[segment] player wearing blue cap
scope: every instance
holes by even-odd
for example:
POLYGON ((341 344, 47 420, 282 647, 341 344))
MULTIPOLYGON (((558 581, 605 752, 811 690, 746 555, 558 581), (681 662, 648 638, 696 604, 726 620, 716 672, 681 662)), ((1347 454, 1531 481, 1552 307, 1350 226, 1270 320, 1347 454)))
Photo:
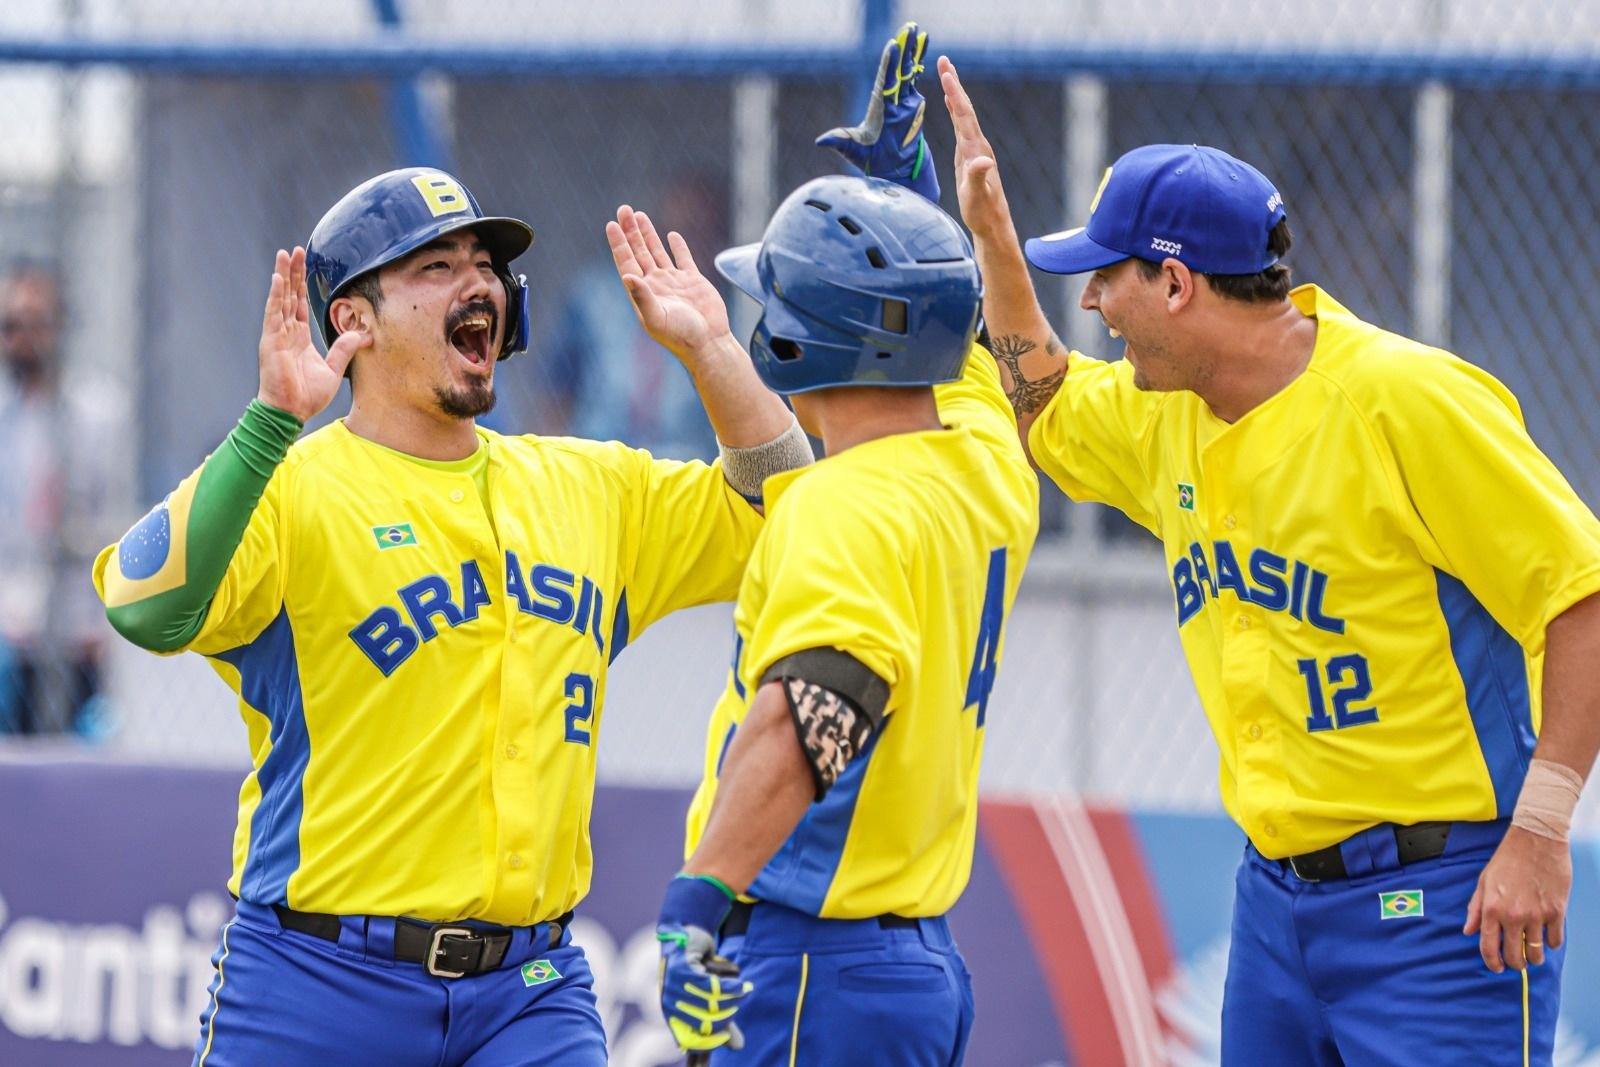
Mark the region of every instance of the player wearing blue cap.
POLYGON ((991 147, 948 59, 939 69, 956 132, 958 194, 986 281, 985 318, 1032 459, 1072 497, 1115 505, 1163 541, 1181 642, 1219 746, 1222 801, 1249 839, 1237 876, 1232 942, 1223 1010, 1223 1059, 1230 1064, 1550 1063, 1555 1032, 1571 866, 1567 838, 1572 814, 1600 743, 1600 523, 1528 436, 1515 397, 1480 367, 1363 322, 1314 284, 1291 289, 1283 258, 1291 246, 1283 196, 1258 170, 1212 147, 1150 144, 1124 154, 1106 171, 1084 227, 1018 244, 991 147), (1106 363, 1063 349, 1042 314, 1025 263, 1056 274, 1089 274, 1081 302, 1127 342, 1124 361, 1106 363))

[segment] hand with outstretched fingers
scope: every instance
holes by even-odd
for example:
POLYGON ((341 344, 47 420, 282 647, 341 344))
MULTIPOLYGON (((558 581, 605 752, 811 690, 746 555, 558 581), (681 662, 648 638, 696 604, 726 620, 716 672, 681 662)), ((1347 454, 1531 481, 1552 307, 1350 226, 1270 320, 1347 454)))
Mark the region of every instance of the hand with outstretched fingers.
POLYGON ((639 319, 648 334, 693 369, 698 353, 730 334, 729 320, 725 302, 714 284, 701 273, 685 240, 676 231, 667 234, 671 255, 648 216, 624 204, 618 208, 616 221, 606 223, 606 232, 616 269, 639 319))
POLYGON ((741 999, 750 993, 752 984, 739 979, 738 966, 716 954, 715 931, 719 929, 733 901, 733 894, 722 883, 710 877, 680 874, 668 886, 656 928, 661 951, 660 994, 663 1014, 679 1047, 690 1054, 705 1053, 724 1046, 737 1050, 743 1046, 743 1036, 733 1020, 741 999))
POLYGON ((817 138, 816 144, 833 149, 868 176, 891 180, 937 203, 940 192, 935 167, 928 153, 923 127, 926 102, 916 85, 916 76, 923 71, 923 57, 928 37, 915 22, 906 22, 887 43, 882 53, 872 94, 865 117, 855 126, 833 128, 817 138))
POLYGON ((1013 230, 1009 208, 998 170, 993 148, 981 129, 975 108, 962 85, 954 64, 946 57, 939 57, 938 66, 947 109, 951 117, 956 140, 955 167, 958 201, 963 221, 976 240, 999 239, 1013 230))
POLYGON ((310 332, 305 249, 296 246, 292 253, 279 249, 264 312, 262 332, 258 348, 259 376, 258 400, 306 422, 326 408, 338 391, 346 368, 358 350, 372 343, 370 335, 363 331, 346 331, 333 342, 325 360, 313 343, 310 332))

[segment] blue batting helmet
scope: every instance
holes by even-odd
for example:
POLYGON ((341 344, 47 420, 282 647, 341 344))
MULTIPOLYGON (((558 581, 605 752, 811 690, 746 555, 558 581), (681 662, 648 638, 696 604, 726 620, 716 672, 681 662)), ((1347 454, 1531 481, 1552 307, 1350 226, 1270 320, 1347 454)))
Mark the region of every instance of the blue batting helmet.
POLYGON ((750 345, 754 365, 764 383, 778 394, 791 394, 832 386, 926 386, 958 379, 978 328, 982 286, 966 234, 951 217, 927 199, 882 179, 830 175, 807 183, 791 194, 774 213, 760 244, 728 249, 715 258, 718 271, 763 305, 750 345))
POLYGON ((525 276, 513 274, 508 265, 531 245, 534 236, 528 224, 512 218, 485 216, 471 193, 453 176, 432 168, 407 168, 387 172, 362 183, 339 200, 320 220, 306 244, 308 291, 311 311, 326 349, 338 335, 327 316, 332 303, 361 276, 378 269, 453 231, 471 228, 482 238, 507 293, 507 317, 500 359, 525 351, 528 341, 528 296, 525 276))

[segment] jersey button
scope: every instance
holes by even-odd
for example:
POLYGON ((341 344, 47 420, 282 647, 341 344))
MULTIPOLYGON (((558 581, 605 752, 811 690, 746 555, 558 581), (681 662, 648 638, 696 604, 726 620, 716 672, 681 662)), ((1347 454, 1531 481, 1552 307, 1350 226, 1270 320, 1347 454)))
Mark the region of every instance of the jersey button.
POLYGON ((513 853, 509 855, 507 862, 509 867, 514 870, 521 869, 524 861, 519 854, 513 853))
POLYGON ((1237 521, 1234 515, 1230 514, 1224 516, 1222 523, 1225 528, 1231 530, 1235 529, 1237 525, 1237 521))
POLYGON ((1277 828, 1271 824, 1264 825, 1264 833, 1269 837, 1276 837, 1278 833, 1277 828))
POLYGON ((455 490, 450 493, 450 499, 454 502, 461 502, 464 498, 464 492, 460 490, 455 490))
POLYGON ((484 547, 482 541, 477 539, 472 540, 471 545, 474 551, 481 551, 484 547))
POLYGON ((1249 617, 1241 614, 1237 617, 1236 622, 1238 629, 1242 630, 1246 630, 1250 628, 1251 624, 1249 617))
POLYGON ((519 751, 516 745, 507 745, 505 749, 505 757, 509 760, 513 760, 518 757, 519 751))
POLYGON ((1247 732, 1249 737, 1253 740, 1257 740, 1261 738, 1263 731, 1259 723, 1252 723, 1249 727, 1247 732))

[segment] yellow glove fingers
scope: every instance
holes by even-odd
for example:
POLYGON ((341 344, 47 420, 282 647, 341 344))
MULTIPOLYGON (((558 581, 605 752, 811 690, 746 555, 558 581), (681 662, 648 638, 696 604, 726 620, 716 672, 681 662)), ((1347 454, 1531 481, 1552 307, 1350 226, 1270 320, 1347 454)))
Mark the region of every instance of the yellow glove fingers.
POLYGON ((912 75, 918 74, 924 71, 923 58, 929 35, 924 31, 917 33, 916 46, 912 60, 912 75))
POLYGON ((687 994, 701 998, 710 1003, 723 999, 734 1000, 741 998, 753 988, 750 982, 743 982, 733 986, 724 986, 715 976, 711 976, 711 988, 707 989, 686 982, 683 988, 687 994))
POLYGON ((879 79, 883 96, 898 104, 902 87, 924 70, 923 58, 928 36, 925 31, 920 31, 916 22, 906 22, 887 44, 880 64, 879 79), (894 79, 891 84, 887 76, 888 62, 892 54, 894 61, 894 79))
POLYGON ((711 1024, 719 1023, 731 1018, 736 1014, 738 1006, 734 1005, 720 1010, 714 1005, 708 1008, 693 1001, 677 1001, 675 1007, 686 1016, 700 1021, 703 1032, 709 1033, 711 1024))
POLYGON ((886 46, 880 58, 876 84, 880 87, 881 95, 897 101, 900 82, 898 67, 897 39, 891 39, 886 46), (891 63, 893 63, 893 69, 891 74, 891 63))
POLYGON ((731 1034, 726 1031, 714 1034, 702 1034, 682 1020, 675 1018, 668 1021, 675 1040, 681 1049, 688 1051, 706 1051, 718 1048, 731 1041, 731 1034))

